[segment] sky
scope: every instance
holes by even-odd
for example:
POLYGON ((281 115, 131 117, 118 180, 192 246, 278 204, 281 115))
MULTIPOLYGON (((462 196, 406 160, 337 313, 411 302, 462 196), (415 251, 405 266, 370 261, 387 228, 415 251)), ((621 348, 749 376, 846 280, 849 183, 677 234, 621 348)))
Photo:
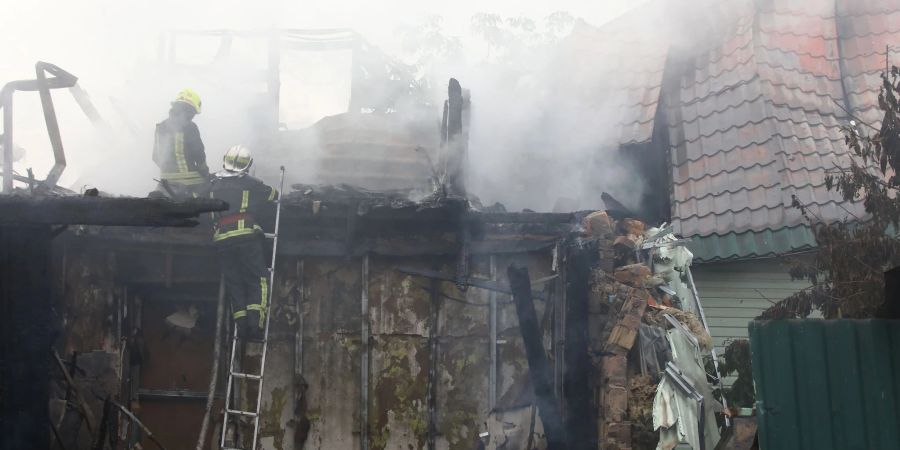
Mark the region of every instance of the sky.
POLYGON ((141 57, 148 57, 156 51, 155 40, 159 32, 167 30, 284 28, 352 28, 389 53, 397 48, 395 29, 400 25, 418 22, 431 15, 442 16, 448 32, 463 36, 469 32, 469 19, 476 13, 496 13, 508 17, 523 16, 538 20, 556 11, 565 11, 592 24, 600 24, 622 13, 639 1, 613 0, 591 2, 580 0, 530 1, 502 0, 483 1, 471 0, 452 1, 406 0, 375 1, 365 0, 311 0, 297 1, 275 0, 244 1, 228 0, 157 0, 153 1, 87 0, 76 2, 61 0, 30 0, 4 5, 4 13, 0 18, 0 29, 5 55, 0 62, 3 78, 30 75, 33 61, 40 59, 51 61, 76 73, 88 73, 114 65, 121 66, 141 57))
MULTIPOLYGON (((140 73, 158 54, 161 33, 174 30, 297 28, 351 28, 391 56, 401 53, 399 27, 423 23, 429 16, 441 16, 446 34, 460 37, 468 53, 471 17, 478 13, 494 13, 506 17, 527 17, 538 22, 555 11, 564 11, 597 26, 623 13, 639 2, 623 0, 592 2, 573 0, 537 1, 494 0, 489 2, 469 0, 452 1, 406 0, 378 1, 357 0, 299 1, 273 0, 244 1, 228 0, 157 0, 153 1, 89 0, 79 1, 21 0, 5 5, 0 20, 0 42, 4 42, 0 68, 0 82, 34 77, 34 63, 39 60, 54 63, 79 77, 79 84, 87 91, 104 116, 121 119, 112 126, 132 130, 114 139, 95 132, 66 92, 53 93, 69 163, 61 183, 78 191, 90 186, 120 194, 141 195, 154 187, 154 167, 149 158, 153 125, 165 117, 169 99, 178 90, 166 74, 140 73)), ((15 142, 26 149, 26 155, 15 168, 34 167, 39 179, 53 164, 36 93, 20 93, 16 95, 15 142)), ((247 122, 229 111, 229 102, 240 103, 241 99, 228 98, 208 87, 202 94, 206 111, 197 120, 208 146, 208 160, 218 159, 240 130, 236 123, 247 122)), ((473 71, 459 70, 470 76, 473 86, 498 90, 496 76, 473 71)), ((515 207, 550 208, 546 199, 540 205, 489 193, 481 200, 510 202, 515 207)), ((509 166, 505 160, 517 155, 507 152, 481 164, 493 170, 509 166)), ((520 118, 519 122, 507 128, 510 136, 521 134, 515 127, 532 128, 537 118, 520 118)), ((321 114, 312 107, 302 108, 310 116, 334 114, 341 106, 323 105, 321 114)), ((485 129, 504 122, 505 118, 482 115, 485 129)), ((501 172, 485 189, 503 185, 501 172)), ((218 84, 235 84, 224 70, 218 84)), ((504 147, 501 135, 484 143, 504 147)), ((495 92, 515 101, 517 92, 495 92)), ((241 95, 231 87, 222 91, 234 96, 241 95)), ((318 60, 309 60, 307 66, 320 66, 318 60)), ((546 100, 535 99, 535 105, 546 100)))

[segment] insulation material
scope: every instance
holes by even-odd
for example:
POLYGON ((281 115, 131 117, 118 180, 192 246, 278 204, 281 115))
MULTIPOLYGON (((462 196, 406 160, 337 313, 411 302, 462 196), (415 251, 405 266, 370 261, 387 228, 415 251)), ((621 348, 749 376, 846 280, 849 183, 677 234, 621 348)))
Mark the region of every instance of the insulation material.
POLYGON ((686 327, 697 340, 701 350, 708 353, 712 347, 712 339, 697 316, 689 312, 675 308, 663 306, 656 306, 649 310, 644 317, 644 321, 653 325, 662 327, 666 327, 664 315, 670 315, 686 327))
POLYGON ((695 449, 699 449, 698 421, 696 411, 696 402, 692 399, 685 396, 678 391, 670 380, 664 379, 658 387, 653 410, 653 425, 660 433, 657 450, 672 450, 681 443, 687 443, 695 449))
POLYGON ((721 404, 714 399, 712 386, 707 382, 701 353, 695 339, 680 328, 673 328, 668 333, 673 362, 680 372, 693 386, 703 398, 703 428, 701 436, 699 412, 696 400, 678 389, 669 377, 665 377, 658 387, 654 403, 653 418, 654 428, 660 430, 660 442, 657 448, 661 450, 673 449, 679 443, 686 443, 695 449, 705 448, 710 449, 714 448, 720 437, 714 413, 722 410, 721 404), (705 447, 700 447, 703 440, 705 447))
MULTIPOLYGON (((656 251, 653 260, 653 267, 654 275, 663 279, 669 288, 675 292, 677 298, 676 305, 685 311, 698 315, 695 300, 686 279, 686 272, 692 263, 693 255, 684 245, 679 246, 660 246, 656 251)), ((676 240, 675 235, 669 234, 657 240, 664 242, 672 242, 676 240)), ((652 229, 648 232, 652 235, 658 229, 652 229)))

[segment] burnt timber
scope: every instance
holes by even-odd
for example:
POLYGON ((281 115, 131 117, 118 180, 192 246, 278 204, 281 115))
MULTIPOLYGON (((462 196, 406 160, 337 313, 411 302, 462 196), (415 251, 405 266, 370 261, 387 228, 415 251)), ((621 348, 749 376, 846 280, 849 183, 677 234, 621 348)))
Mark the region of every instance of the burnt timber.
POLYGON ((49 448, 48 431, 49 408, 48 403, 51 368, 51 347, 54 337, 52 305, 54 295, 51 280, 52 242, 61 230, 54 230, 51 225, 189 226, 198 223, 192 219, 205 212, 221 210, 227 207, 222 201, 196 200, 185 202, 129 198, 55 197, 39 197, 19 195, 0 196, 0 277, 0 399, 0 449, 29 448, 39 450, 49 448))
MULTIPOLYGON (((498 367, 496 411, 517 407, 529 397, 525 351, 509 293, 492 294, 483 287, 508 286, 501 272, 493 283, 476 286, 489 278, 489 259, 505 266, 513 263, 527 266, 537 280, 547 280, 533 287, 539 314, 557 310, 561 315, 563 261, 557 262, 557 250, 579 230, 573 214, 482 212, 472 209, 466 200, 452 197, 411 200, 406 193, 370 193, 320 188, 286 193, 283 207, 279 275, 287 284, 276 289, 273 341, 273 380, 263 402, 287 402, 285 408, 269 411, 264 419, 264 439, 315 439, 340 448, 357 448, 362 427, 368 430, 373 449, 387 439, 408 439, 423 447, 467 448, 487 409, 487 395, 472 395, 487 390, 489 360, 498 367), (498 295, 497 353, 488 350, 488 304, 490 295, 498 295), (399 272, 397 266, 445 274, 448 281, 430 289, 428 279, 399 272), (462 290, 454 277, 462 249, 468 254, 464 279, 476 285, 462 290), (361 351, 369 355, 366 396, 359 391, 361 351), (371 322, 371 333, 362 347, 360 323, 371 322), (364 400, 369 407, 363 423, 354 411, 364 400), (360 291, 368 292, 370 307, 359 310, 360 291), (291 428, 287 420, 313 424, 311 428, 291 428), (397 404, 396 390, 403 386, 407 400, 397 404), (369 273, 358 270, 364 259, 371 260, 369 273), (295 417, 291 405, 306 405, 295 417), (406 431, 402 428, 420 422, 425 425, 406 431), (336 425, 321 429, 322 419, 336 425), (300 325, 286 320, 300 316, 300 325), (469 235, 464 245, 460 229, 469 235)), ((196 221, 189 214, 216 209, 216 205, 200 201, 175 204, 161 200, 78 198, 15 199, 16 219, 5 219, 0 228, 9 229, 12 220, 29 220, 59 236, 49 242, 44 260, 53 262, 41 277, 52 279, 47 300, 30 304, 47 314, 52 306, 62 318, 63 328, 34 342, 45 347, 55 345, 66 358, 74 352, 112 361, 121 359, 132 366, 112 366, 119 377, 100 385, 109 393, 119 393, 122 404, 137 402, 143 410, 136 414, 168 448, 179 449, 180 436, 196 436, 197 426, 190 420, 170 423, 173 411, 187 411, 199 402, 179 397, 157 398, 146 393, 201 392, 208 383, 210 355, 203 327, 181 347, 158 325, 172 310, 194 305, 205 318, 211 313, 218 272, 208 221, 194 228, 182 228, 196 221), (136 208, 150 223, 140 226, 115 221, 116 208, 136 208), (143 340, 151 357, 140 362, 143 340), (80 223, 63 230, 49 224, 80 223)), ((98 380, 74 373, 75 383, 89 383, 86 392, 97 392, 98 380)), ((563 369, 553 368, 551 391, 562 391, 563 369)), ((35 436, 48 436, 46 420, 32 428, 35 436)), ((102 417, 102 402, 92 402, 94 416, 102 417)), ((569 416, 564 398, 559 397, 561 417, 569 416)), ((63 419, 58 425, 65 440, 70 434, 63 419)), ((61 318, 49 315, 38 320, 53 323, 61 318)), ((60 374, 49 366, 50 384, 60 374)))
POLYGON ((193 199, 177 202, 165 199, 117 198, 95 197, 44 197, 17 195, 0 196, 0 209, 3 213, 0 217, 0 226, 28 224, 33 225, 80 225, 190 227, 198 224, 196 218, 199 214, 226 209, 227 204, 221 200, 205 199, 193 199))
MULTIPOLYGON (((407 193, 364 192, 353 188, 296 186, 284 198, 279 246, 279 277, 299 290, 275 289, 272 352, 273 375, 291 369, 268 384, 263 403, 280 401, 284 391, 299 396, 264 418, 263 439, 317 440, 335 448, 357 448, 363 426, 374 449, 386 439, 408 439, 424 448, 434 441, 437 448, 467 449, 488 408, 486 397, 489 361, 498 367, 496 411, 518 406, 530 396, 524 347, 509 293, 498 292, 497 340, 505 340, 491 360, 488 342, 488 306, 491 292, 475 285, 466 290, 453 280, 462 248, 460 233, 462 222, 468 227, 468 280, 476 284, 489 278, 489 260, 525 265, 542 284, 535 285, 539 314, 554 311, 564 292, 558 288, 560 268, 553 269, 557 247, 579 230, 573 214, 474 211, 465 199, 451 197, 410 200, 407 193), (397 266, 444 274, 450 279, 434 288, 427 278, 401 273, 397 266), (360 353, 369 353, 367 397, 360 392, 360 353), (360 326, 368 311, 372 331, 363 347, 360 326), (359 310, 360 291, 368 291, 369 309, 359 310), (312 423, 312 428, 292 428, 287 422, 312 423), (358 269, 365 259, 371 260, 368 274, 358 269), (399 403, 395 389, 402 387, 406 401, 399 403), (304 319, 291 325, 284 321, 299 314, 304 319), (295 417, 291 405, 305 405, 295 417), (356 407, 366 400, 368 414, 356 407), (404 432, 410 423, 424 426, 404 432), (333 425, 321 429, 324 420, 333 425), (441 313, 434 317, 439 302, 441 313)), ((70 227, 55 242, 58 252, 68 256, 69 265, 83 266, 93 255, 114 265, 114 273, 104 275, 124 293, 118 303, 127 304, 128 312, 142 310, 144 326, 163 309, 194 305, 204 314, 210 314, 218 273, 215 250, 206 223, 194 229, 105 226, 70 227)), ((194 393, 206 386, 208 354, 193 353, 190 367, 177 358, 170 363, 152 357, 159 347, 160 330, 144 329, 152 360, 143 364, 133 389, 144 409, 141 419, 170 449, 184 433, 197 434, 188 420, 173 426, 166 417, 179 408, 191 408, 189 400, 151 398, 140 393, 158 391, 165 379, 159 374, 188 371, 190 381, 165 388, 194 393)), ((552 374, 553 390, 561 390, 562 373, 552 374)), ((66 295, 76 297, 87 288, 79 287, 66 295)), ((504 270, 495 283, 506 287, 504 270)))
MULTIPOLYGON (((511 213, 485 213, 467 210, 468 204, 464 199, 454 198, 431 199, 415 202, 400 195, 354 191, 348 195, 329 190, 322 193, 303 194, 299 190, 285 196, 282 220, 285 225, 280 235, 279 254, 290 256, 361 256, 369 253, 387 256, 414 256, 455 255, 459 253, 459 222, 468 221, 471 237, 469 252, 474 255, 505 254, 542 250, 553 247, 559 239, 571 233, 574 214, 521 212, 511 213)), ((132 247, 164 245, 178 246, 177 252, 203 252, 212 247, 208 234, 201 232, 180 232, 134 228, 109 227, 102 230, 88 229, 79 233, 79 238, 89 240, 98 245, 122 245, 132 247)), ((296 185, 294 189, 308 189, 302 185, 296 185)))

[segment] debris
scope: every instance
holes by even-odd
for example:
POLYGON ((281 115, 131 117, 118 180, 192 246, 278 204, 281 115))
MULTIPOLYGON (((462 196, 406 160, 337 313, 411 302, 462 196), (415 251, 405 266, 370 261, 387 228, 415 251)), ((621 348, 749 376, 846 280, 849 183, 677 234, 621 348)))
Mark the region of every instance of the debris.
POLYGON ((486 425, 487 431, 479 435, 485 442, 485 450, 510 450, 517 449, 530 450, 534 448, 546 448, 546 444, 543 427, 540 418, 534 413, 535 408, 531 405, 513 408, 492 411, 488 417, 486 425), (528 442, 533 442, 529 446, 528 442))
POLYGON ((712 347, 712 338, 703 326, 699 319, 692 313, 675 308, 660 305, 650 309, 644 317, 644 321, 649 324, 665 328, 666 324, 663 314, 669 314, 685 326, 694 336, 697 340, 700 347, 704 352, 708 352, 712 347))
POLYGON ((654 449, 659 439, 653 427, 653 404, 656 393, 657 385, 649 375, 637 375, 630 378, 628 384, 628 414, 631 424, 631 433, 632 447, 639 449, 654 449))
MULTIPOLYGON (((660 442, 654 426, 653 405, 657 398, 665 400, 667 390, 679 390, 670 394, 666 422, 676 423, 675 396, 686 396, 691 403, 706 408, 692 415, 702 421, 694 420, 693 443, 699 435, 708 438, 703 442, 709 450, 717 437, 713 410, 721 409, 701 365, 703 353, 712 347, 712 341, 699 316, 671 306, 697 302, 686 274, 693 255, 683 246, 686 240, 675 238, 670 227, 648 228, 642 221, 620 216, 618 222, 607 221, 614 213, 589 213, 584 220, 584 234, 597 242, 601 261, 592 270, 589 315, 605 322, 600 332, 590 332, 598 403, 598 439, 600 447, 615 449, 646 448, 675 448, 667 444, 668 435, 660 442), (673 333, 678 333, 680 341, 690 342, 695 350, 681 349, 683 361, 672 367, 674 348, 671 342, 673 333), (668 377, 658 386, 656 380, 666 372, 667 365, 674 368, 677 382, 668 377)), ((691 418, 681 418, 682 422, 690 422, 691 418)), ((675 436, 680 443, 685 437, 675 436)))
POLYGON ((133 413, 123 406, 116 402, 110 399, 109 402, 114 406, 115 406, 126 415, 140 427, 151 441, 159 448, 162 450, 166 450, 166 448, 153 434, 133 413))
POLYGON ((633 251, 637 246, 637 239, 629 236, 618 236, 615 240, 613 245, 616 250, 622 252, 629 252, 633 251))
POLYGON ((604 203, 606 210, 612 217, 617 218, 622 218, 627 217, 633 215, 630 210, 621 203, 606 192, 601 192, 601 199, 604 203))
POLYGON ((721 439, 715 450, 748 450, 759 449, 759 445, 757 441, 757 432, 758 426, 756 417, 736 417, 732 419, 734 425, 725 429, 721 439))
POLYGON ((620 309, 604 348, 604 354, 602 358, 600 378, 600 439, 602 448, 631 448, 631 425, 627 414, 628 402, 627 380, 628 364, 627 355, 635 343, 642 316, 647 306, 648 293, 642 289, 631 289, 620 309))
POLYGON ((674 361, 667 363, 666 376, 660 384, 654 402, 654 428, 660 430, 660 448, 667 449, 672 448, 679 443, 686 443, 697 449, 712 449, 719 440, 719 432, 714 413, 722 411, 722 405, 714 398, 712 386, 707 382, 707 376, 700 351, 694 338, 684 328, 674 327, 667 332, 674 361))
POLYGON ((584 218, 582 222, 585 229, 585 233, 596 238, 605 239, 610 239, 614 237, 614 222, 605 211, 598 211, 590 214, 584 218))
POLYGON ((86 422, 89 432, 93 432, 96 422, 93 413, 87 404, 77 385, 74 382, 65 364, 60 357, 56 349, 53 349, 53 356, 65 379, 69 387, 74 394, 77 403, 86 422))
POLYGON ((663 371, 667 361, 671 360, 671 356, 666 335, 665 329, 661 327, 642 323, 639 330, 639 353, 641 374, 647 376, 656 376, 663 371))
POLYGON ((645 290, 634 290, 631 295, 627 298, 618 314, 615 324, 607 341, 605 351, 621 354, 627 353, 633 347, 641 323, 641 319, 647 306, 647 300, 649 296, 645 290))
POLYGON ((174 328, 179 332, 186 335, 190 334, 190 333, 196 325, 199 316, 199 312, 195 305, 192 304, 187 307, 181 307, 175 312, 166 317, 165 322, 170 326, 174 328))
POLYGON ((614 278, 619 282, 634 287, 642 287, 647 279, 651 277, 651 271, 649 267, 643 264, 632 264, 615 269, 614 278))
POLYGON ((634 219, 627 218, 618 222, 617 225, 620 231, 622 231, 625 235, 630 236, 637 238, 642 238, 644 235, 646 229, 646 225, 642 222, 638 220, 634 219))

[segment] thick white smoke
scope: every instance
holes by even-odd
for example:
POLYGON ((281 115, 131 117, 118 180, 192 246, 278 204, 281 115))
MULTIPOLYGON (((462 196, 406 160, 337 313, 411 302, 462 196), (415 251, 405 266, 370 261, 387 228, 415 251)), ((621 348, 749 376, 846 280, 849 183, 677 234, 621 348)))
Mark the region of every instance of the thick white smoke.
MULTIPOLYGON (((250 3, 228 0, 133 2, 99 0, 83 3, 56 1, 15 2, 6 6, 0 22, 0 32, 6 52, 0 63, 0 82, 33 77, 33 64, 39 60, 52 62, 80 77, 80 85, 86 90, 114 132, 94 129, 65 90, 53 92, 69 165, 60 183, 77 191, 87 184, 115 194, 144 195, 155 186, 157 170, 150 159, 154 125, 165 118, 171 100, 182 87, 191 87, 202 95, 204 111, 196 119, 207 147, 209 166, 215 169, 228 146, 251 139, 258 126, 258 94, 266 88, 260 77, 266 61, 265 39, 236 41, 229 58, 214 62, 219 40, 185 39, 176 43, 178 66, 159 58, 169 54, 169 42, 160 39, 169 30, 262 30, 274 28, 352 28, 390 55, 405 56, 397 30, 424 22, 431 14, 443 15, 447 36, 458 36, 462 58, 432 60, 429 75, 434 82, 434 121, 439 120, 443 84, 451 75, 472 91, 473 109, 470 148, 470 190, 487 202, 502 201, 512 208, 550 209, 557 197, 580 198, 579 208, 599 207, 600 187, 630 204, 636 187, 623 172, 601 163, 597 172, 583 169, 594 164, 605 147, 609 112, 593 107, 585 110, 576 93, 563 90, 567 68, 554 65, 552 47, 537 45, 520 48, 502 59, 480 38, 472 36, 471 18, 489 7, 501 17, 531 16, 537 23, 559 8, 598 25, 631 7, 623 0, 594 5, 566 0, 551 4, 504 1, 487 4, 471 1, 428 4, 407 0, 388 5, 360 0, 297 2, 270 0, 250 3), (191 70, 201 65, 215 70, 191 70)), ((282 122, 295 129, 345 109, 349 92, 349 59, 345 51, 309 55, 282 61, 282 122)), ((19 173, 31 167, 41 179, 53 163, 36 93, 16 93, 15 141, 28 152, 15 166, 19 173)), ((261 158, 267 149, 256 149, 261 158)))

